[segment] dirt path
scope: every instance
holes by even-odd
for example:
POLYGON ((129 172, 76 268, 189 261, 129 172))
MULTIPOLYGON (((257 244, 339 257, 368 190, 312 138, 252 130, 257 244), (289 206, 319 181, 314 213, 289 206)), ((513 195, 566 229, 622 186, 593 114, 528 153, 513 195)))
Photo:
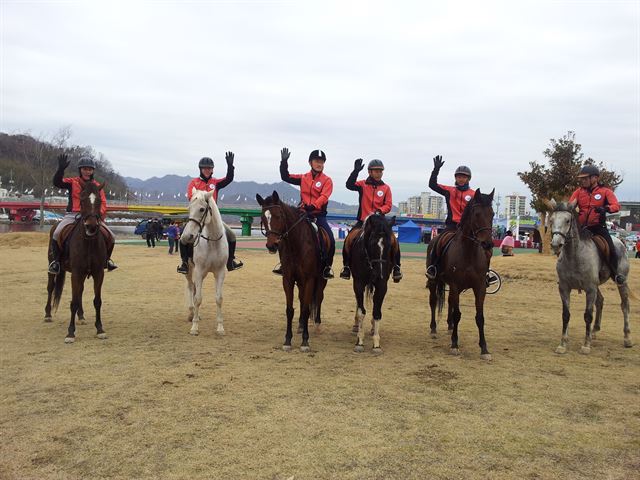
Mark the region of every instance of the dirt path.
MULTIPOLYGON (((183 280, 174 272, 179 259, 167 255, 164 246, 151 250, 137 245, 118 246, 114 257, 121 267, 105 279, 103 321, 109 340, 95 339, 90 288, 85 296, 88 324, 79 326, 76 344, 63 344, 68 320, 69 290, 52 324, 44 324, 46 246, 33 234, 14 239, 0 235, 1 328, 0 427, 0 478, 59 479, 120 478, 168 479, 255 478, 278 479, 447 478, 637 478, 640 470, 640 345, 625 350, 622 343, 622 318, 615 288, 606 285, 604 326, 588 357, 578 353, 583 333, 583 295, 573 294, 570 353, 560 357, 553 352, 560 339, 561 309, 555 283, 554 258, 532 255, 494 259, 492 265, 506 280, 499 294, 488 297, 486 335, 493 362, 480 360, 470 292, 462 296, 461 357, 449 357, 446 323, 438 340, 428 338, 424 261, 410 258, 404 262, 405 280, 391 287, 383 313, 381 357, 372 355, 370 337, 364 355, 351 353, 355 340, 350 331, 355 309, 350 283, 337 279, 329 282, 323 307, 324 333, 311 332, 312 354, 280 351, 285 325, 281 281, 269 273, 276 259, 265 252, 240 250, 245 268, 226 277, 224 303, 226 337, 215 336, 213 280, 208 278, 200 337, 190 337, 183 299, 183 280)), ((639 306, 632 302, 632 337, 640 343, 639 306)), ((640 297, 640 262, 632 260, 631 287, 640 297)))

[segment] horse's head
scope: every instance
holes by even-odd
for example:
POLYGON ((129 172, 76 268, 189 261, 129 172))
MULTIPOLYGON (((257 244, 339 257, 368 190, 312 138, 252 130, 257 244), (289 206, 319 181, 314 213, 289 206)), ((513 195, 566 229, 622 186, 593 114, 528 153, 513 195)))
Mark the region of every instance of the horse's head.
POLYGON ((375 273, 379 273, 382 279, 388 278, 391 266, 389 262, 390 256, 391 243, 393 234, 392 227, 395 223, 395 216, 388 220, 382 215, 378 214, 371 214, 365 221, 363 227, 363 239, 368 259, 375 273))
POLYGON ((478 189, 472 199, 467 205, 463 213, 460 223, 462 227, 468 230, 472 238, 484 246, 492 245, 492 238, 493 220, 494 212, 492 206, 495 190, 494 188, 490 194, 484 194, 478 189))
POLYGON ((576 208, 576 202, 568 202, 562 201, 558 203, 554 199, 544 202, 552 211, 550 218, 550 222, 552 234, 552 239, 551 246, 555 254, 558 255, 568 239, 572 236, 572 226, 577 215, 576 208))
POLYGON ((213 209, 215 205, 212 198, 214 192, 210 191, 207 192, 198 190, 194 188, 192 194, 189 206, 189 217, 182 233, 180 241, 186 245, 194 243, 203 229, 208 217, 212 215, 213 209))
POLYGON ((283 237, 283 235, 287 230, 285 211, 286 206, 281 203, 278 193, 274 190, 272 195, 265 198, 256 193, 256 200, 262 209, 261 220, 261 226, 263 233, 267 238, 266 247, 271 254, 275 254, 278 250, 279 244, 283 237))
POLYGON ((81 193, 80 191, 80 214, 86 237, 93 237, 99 232, 99 223, 102 199, 101 198, 101 191, 104 187, 104 183, 99 186, 92 181, 83 182, 81 193))

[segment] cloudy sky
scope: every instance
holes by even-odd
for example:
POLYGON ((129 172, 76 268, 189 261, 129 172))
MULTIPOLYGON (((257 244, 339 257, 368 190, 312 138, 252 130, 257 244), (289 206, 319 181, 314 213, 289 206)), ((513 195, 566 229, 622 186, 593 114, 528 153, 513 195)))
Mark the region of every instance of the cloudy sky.
POLYGON ((327 152, 326 172, 335 180, 334 199, 355 204, 357 198, 343 187, 356 157, 383 159, 386 167, 385 178, 393 189, 395 203, 426 189, 433 156, 441 153, 446 161, 440 181, 450 182, 456 165, 467 164, 473 171, 472 185, 504 194, 529 192, 515 174, 533 160, 541 161, 549 140, 574 130, 585 154, 626 175, 618 194, 621 199, 640 200, 640 1, 433 2, 429 1, 145 1, 109 2, 1 0, 1 67, 0 130, 9 133, 25 132, 45 136, 71 124, 74 143, 91 145, 104 154, 121 174, 143 178, 168 174, 195 175, 198 158, 207 155, 217 162, 216 176, 224 175, 224 151, 236 152, 236 180, 278 181, 279 150, 286 145, 292 152, 290 172, 306 172, 308 152, 319 147, 327 152))

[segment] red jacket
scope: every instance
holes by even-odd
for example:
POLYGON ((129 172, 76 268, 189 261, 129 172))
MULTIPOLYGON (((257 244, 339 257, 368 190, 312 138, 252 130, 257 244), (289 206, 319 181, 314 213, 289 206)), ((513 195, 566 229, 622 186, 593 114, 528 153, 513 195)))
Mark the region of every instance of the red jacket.
MULTIPOLYGON (((80 176, 75 177, 63 178, 62 177, 63 172, 58 172, 54 177, 54 184, 57 188, 66 189, 69 191, 69 199, 66 211, 69 212, 81 212, 80 195, 84 181, 80 176)), ((100 192, 101 203, 100 214, 101 218, 105 218, 107 210, 106 196, 103 188, 100 192)), ((96 186, 100 186, 99 181, 91 180, 96 186)))
POLYGON ((332 179, 323 173, 316 173, 312 170, 304 174, 289 174, 287 169, 285 168, 283 173, 283 168, 281 165, 281 176, 282 180, 288 183, 300 186, 301 202, 305 205, 313 205, 315 209, 313 214, 326 214, 328 201, 333 189, 332 179))
POLYGON ((363 221, 370 215, 379 210, 381 213, 386 214, 390 212, 392 208, 392 195, 390 187, 381 180, 377 183, 373 178, 369 177, 365 180, 356 181, 358 172, 354 170, 347 181, 346 185, 347 189, 359 192, 359 208, 357 218, 359 221, 363 221))
POLYGON ((598 207, 604 207, 607 212, 612 213, 617 213, 620 209, 618 201, 613 191, 606 187, 598 185, 592 189, 590 188, 579 188, 571 195, 570 202, 577 201, 577 205, 579 212, 579 216, 578 221, 581 226, 587 226, 604 225, 606 216, 594 211, 598 207))
POLYGON ((187 188, 187 192, 186 193, 188 200, 191 200, 194 188, 201 191, 213 191, 213 199, 217 204, 218 191, 225 186, 231 182, 224 183, 224 185, 220 186, 222 183, 226 181, 226 178, 218 179, 212 177, 205 181, 202 177, 198 177, 191 180, 187 188))

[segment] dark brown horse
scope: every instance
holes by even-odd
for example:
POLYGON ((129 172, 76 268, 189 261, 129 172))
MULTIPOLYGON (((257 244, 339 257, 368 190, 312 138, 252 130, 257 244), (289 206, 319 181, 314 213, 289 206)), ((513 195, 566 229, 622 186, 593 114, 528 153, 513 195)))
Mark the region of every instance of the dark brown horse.
MULTIPOLYGON (((447 323, 451 332, 451 353, 456 355, 460 353, 458 347, 458 326, 461 316, 459 305, 459 296, 464 290, 472 289, 475 297, 476 321, 479 334, 479 343, 481 350, 481 359, 490 360, 491 356, 487 348, 484 332, 484 317, 483 308, 487 285, 487 273, 490 261, 492 244, 492 224, 494 213, 492 207, 494 189, 489 195, 483 194, 478 189, 464 211, 455 234, 441 258, 439 272, 436 278, 428 281, 427 286, 430 291, 431 327, 431 336, 435 338, 436 332, 436 305, 441 313, 444 302, 445 285, 449 286, 447 323)), ((432 242, 437 242, 437 238, 432 242)))
POLYGON ((365 292, 368 299, 372 300, 373 308, 371 324, 372 324, 371 334, 373 338, 373 353, 383 353, 380 344, 380 322, 382 318, 382 306, 387 290, 388 281, 394 264, 394 239, 392 228, 395 222, 395 216, 388 220, 382 215, 374 214, 367 217, 360 232, 350 245, 349 265, 353 278, 353 287, 357 303, 353 332, 357 333, 358 337, 354 352, 364 352, 364 330, 363 323, 366 312, 364 305, 365 292))
MULTIPOLYGON (((65 343, 73 343, 75 339, 75 326, 76 314, 82 314, 82 297, 85 280, 89 277, 93 277, 94 283, 94 305, 96 313, 95 325, 98 338, 103 339, 107 338, 102 326, 101 317, 101 291, 104 275, 104 271, 108 257, 108 248, 105 236, 101 233, 99 224, 101 201, 100 190, 104 188, 104 184, 98 186, 91 182, 85 182, 80 195, 81 210, 78 216, 78 221, 72 226, 72 230, 66 241, 68 254, 64 254, 61 263, 61 272, 57 275, 49 274, 47 290, 48 298, 45 310, 45 321, 51 321, 51 308, 53 299, 53 309, 57 310, 64 286, 66 272, 70 272, 72 284, 71 318, 65 343)), ((82 316, 78 320, 84 320, 82 316)), ((53 234, 54 226, 51 231, 53 234)))
MULTIPOLYGON (((283 350, 287 351, 291 350, 292 331, 294 286, 298 286, 300 306, 300 315, 299 324, 302 335, 301 352, 310 352, 309 342, 308 321, 312 316, 318 329, 321 322, 321 306, 324 296, 324 289, 327 282, 322 275, 323 266, 317 246, 318 236, 315 226, 311 225, 305 213, 280 201, 278 194, 275 190, 272 195, 263 199, 258 193, 255 198, 262 208, 261 223, 267 239, 266 247, 271 254, 279 252, 283 275, 283 287, 286 299, 286 309, 287 327, 284 341, 283 350)), ((328 246, 328 239, 325 232, 320 228, 323 240, 328 246)))

